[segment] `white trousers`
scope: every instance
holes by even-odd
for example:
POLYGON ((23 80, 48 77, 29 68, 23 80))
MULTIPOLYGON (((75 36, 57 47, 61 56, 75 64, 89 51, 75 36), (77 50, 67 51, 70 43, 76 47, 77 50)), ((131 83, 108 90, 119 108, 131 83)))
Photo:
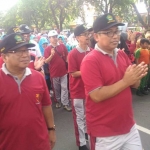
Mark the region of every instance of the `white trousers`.
POLYGON ((67 78, 67 74, 61 77, 52 78, 52 82, 54 91, 54 95, 57 102, 62 102, 63 105, 67 105, 69 104, 68 93, 68 85, 67 87, 68 83, 67 78))
POLYGON ((85 105, 84 107, 85 100, 83 99, 73 99, 72 102, 72 108, 73 108, 72 110, 74 122, 75 132, 77 146, 81 146, 86 145, 86 141, 85 137, 86 129, 85 112, 85 105))
POLYGON ((142 150, 142 146, 140 136, 138 130, 137 131, 135 124, 131 129, 129 133, 123 135, 108 137, 97 137, 96 140, 95 146, 95 150, 142 150))

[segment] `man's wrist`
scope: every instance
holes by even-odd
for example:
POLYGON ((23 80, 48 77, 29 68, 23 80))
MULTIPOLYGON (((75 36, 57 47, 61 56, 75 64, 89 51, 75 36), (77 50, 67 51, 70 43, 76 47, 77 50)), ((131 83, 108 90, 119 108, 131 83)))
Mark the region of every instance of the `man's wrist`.
POLYGON ((137 89, 140 85, 141 80, 140 80, 135 83, 136 84, 131 85, 131 88, 133 88, 137 89))
POLYGON ((56 129, 55 128, 55 124, 53 127, 48 127, 48 129, 47 127, 48 131, 55 131, 56 129))
POLYGON ((42 68, 35 68, 36 71, 42 71, 42 68))
POLYGON ((50 57, 53 57, 54 55, 55 54, 51 54, 50 57))
POLYGON ((120 80, 123 87, 127 87, 126 88, 130 86, 126 81, 125 82, 123 78, 122 80, 120 80))

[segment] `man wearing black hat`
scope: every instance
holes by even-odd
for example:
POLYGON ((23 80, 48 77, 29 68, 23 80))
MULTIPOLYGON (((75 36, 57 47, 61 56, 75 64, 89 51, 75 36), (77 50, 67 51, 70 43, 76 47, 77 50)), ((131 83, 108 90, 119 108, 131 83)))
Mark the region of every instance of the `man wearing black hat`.
MULTIPOLYGON (((16 27, 13 27, 9 28, 5 36, 5 37, 13 33, 21 33, 21 32, 19 28, 15 26, 16 27)), ((0 67, 1 69, 2 65, 4 62, 0 54, 0 67)), ((32 64, 32 66, 33 66, 33 65, 32 64)))
POLYGON ((94 50, 86 56, 82 62, 81 67, 81 75, 85 86, 86 94, 86 114, 87 130, 90 137, 91 146, 91 150, 117 150, 121 149, 126 150, 142 150, 141 140, 137 128, 136 130, 135 123, 133 118, 132 103, 132 97, 130 87, 139 87, 140 79, 147 74, 147 66, 142 62, 139 66, 131 65, 130 61, 125 53, 121 50, 116 49, 120 39, 120 35, 121 31, 119 31, 118 26, 124 25, 122 23, 118 23, 115 18, 112 14, 106 14, 99 17, 95 20, 93 25, 94 33, 94 37, 97 42, 94 50))
POLYGON ((90 38, 89 42, 88 46, 89 44, 89 47, 94 48, 96 43, 96 42, 93 36, 94 34, 94 32, 92 26, 89 30, 88 28, 89 34, 89 38, 90 38))
POLYGON ((43 70, 41 68, 44 64, 44 57, 42 57, 42 54, 41 54, 39 46, 37 42, 33 40, 30 40, 31 32, 33 32, 26 24, 22 24, 22 26, 21 24, 19 28, 21 32, 21 33, 24 38, 25 41, 29 43, 33 43, 35 46, 31 48, 30 47, 30 52, 29 50, 31 58, 31 62, 34 62, 35 69, 39 71, 43 70))
POLYGON ((19 27, 15 26, 10 28, 9 28, 6 35, 9 35, 13 33, 21 33, 21 31, 19 27))
POLYGON ((28 48, 36 46, 33 44, 25 42, 22 36, 17 33, 13 33, 15 34, 11 34, 4 38, 0 44, 0 50, 2 57, 5 62, 0 70, 0 149, 3 150, 31 150, 29 149, 36 150, 49 150, 54 147, 55 141, 55 128, 52 110, 51 106, 51 102, 45 81, 42 75, 36 71, 31 70, 27 67, 30 61, 30 57, 28 48))
MULTIPOLYGON (((44 57, 39 57, 41 58, 35 57, 35 54, 33 57, 32 51, 30 51, 31 53, 30 57, 31 59, 28 67, 32 69, 34 69, 38 71, 41 71, 41 68, 44 64, 44 59, 45 61, 44 57)), ((10 28, 9 28, 6 35, 7 36, 13 33, 18 33, 22 34, 25 33, 21 31, 19 27, 15 26, 10 28)), ((1 69, 3 62, 4 61, 1 61, 2 60, 0 56, 0 67, 1 69)))
POLYGON ((29 42, 30 40, 30 33, 33 32, 26 24, 21 24, 23 25, 19 25, 21 26, 19 27, 23 35, 25 41, 29 42))
POLYGON ((86 131, 85 112, 84 106, 85 102, 85 93, 84 86, 83 82, 81 78, 80 66, 83 59, 92 49, 91 50, 88 46, 89 40, 89 36, 88 38, 89 33, 87 29, 82 25, 80 25, 75 28, 74 33, 75 36, 77 41, 78 41, 79 45, 70 52, 68 56, 68 63, 69 81, 69 87, 72 101, 73 113, 74 122, 76 139, 77 146, 79 147, 79 150, 88 150, 88 148, 86 146, 86 142, 85 135, 86 131))
POLYGON ((33 32, 26 24, 22 24, 21 26, 20 24, 20 29, 25 41, 31 43, 35 44, 35 47, 31 48, 30 49, 30 54, 34 56, 33 57, 37 56, 35 57, 41 57, 42 55, 40 51, 40 49, 38 43, 36 41, 30 40, 30 36, 31 32, 33 32))

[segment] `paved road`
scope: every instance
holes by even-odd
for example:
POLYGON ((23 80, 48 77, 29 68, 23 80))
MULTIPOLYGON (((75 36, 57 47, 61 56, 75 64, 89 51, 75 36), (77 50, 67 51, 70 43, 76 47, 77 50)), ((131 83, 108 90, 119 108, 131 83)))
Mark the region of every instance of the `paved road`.
POLYGON ((141 138, 144 150, 150 150, 150 94, 145 96, 140 97, 136 96, 134 92, 133 93, 133 105, 134 115, 137 125, 141 126, 147 129, 149 129, 149 132, 147 133, 140 131, 141 138))
MULTIPOLYGON (((76 145, 75 141, 73 124, 72 113, 67 112, 62 109, 57 109, 53 108, 55 120, 56 127, 57 141, 54 150, 78 150, 78 148, 76 145)), ((148 96, 140 97, 136 96, 134 90, 133 92, 133 106, 135 119, 137 123, 140 127, 143 127, 149 130, 145 130, 148 131, 150 130, 150 94, 148 96)), ((141 138, 144 150, 150 150, 150 134, 140 131, 141 138)))

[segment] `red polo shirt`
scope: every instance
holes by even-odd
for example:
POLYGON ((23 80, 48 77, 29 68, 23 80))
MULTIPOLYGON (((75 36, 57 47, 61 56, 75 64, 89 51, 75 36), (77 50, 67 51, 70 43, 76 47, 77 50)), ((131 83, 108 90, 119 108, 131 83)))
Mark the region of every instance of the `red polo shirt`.
POLYGON ((16 77, 4 73, 2 69, 0 69, 0 150, 50 150, 49 138, 47 128, 43 114, 42 109, 43 106, 47 106, 51 105, 51 102, 48 90, 45 81, 43 77, 39 72, 32 70, 28 68, 28 72, 26 72, 26 76, 20 84, 16 82, 19 82, 16 77))
POLYGON ((116 58, 113 60, 108 54, 104 54, 98 50, 94 50, 86 56, 83 60, 81 66, 81 73, 82 77, 85 87, 87 99, 86 100, 86 117, 88 133, 89 134, 95 137, 105 137, 119 135, 128 133, 134 124, 132 108, 132 97, 130 87, 127 88, 121 92, 117 95, 101 102, 97 103, 96 103, 90 98, 89 93, 94 90, 103 86, 108 86, 113 84, 122 79, 127 68, 130 64, 130 62, 128 58, 124 52, 119 50, 116 54, 116 58))
MULTIPOLYGON (((72 73, 76 71, 80 71, 80 66, 83 59, 92 49, 88 48, 87 51, 84 51, 79 47, 75 48, 68 54, 68 72, 71 73, 72 73)), ((72 100, 73 99, 85 99, 85 91, 83 82, 81 76, 79 77, 75 77, 77 78, 72 77, 72 76, 70 73, 69 78, 69 88, 72 100)))
MULTIPOLYGON (((57 52, 56 51, 52 59, 49 63, 50 76, 53 78, 56 77, 61 77, 65 75, 66 74, 67 74, 66 64, 65 63, 63 59, 59 56, 57 52)), ((68 53, 67 49, 64 44, 61 44, 56 47, 58 52, 60 53, 62 57, 66 60, 68 53)), ((44 52, 44 57, 47 58, 51 55, 51 51, 52 47, 51 45, 47 47, 44 52)))

